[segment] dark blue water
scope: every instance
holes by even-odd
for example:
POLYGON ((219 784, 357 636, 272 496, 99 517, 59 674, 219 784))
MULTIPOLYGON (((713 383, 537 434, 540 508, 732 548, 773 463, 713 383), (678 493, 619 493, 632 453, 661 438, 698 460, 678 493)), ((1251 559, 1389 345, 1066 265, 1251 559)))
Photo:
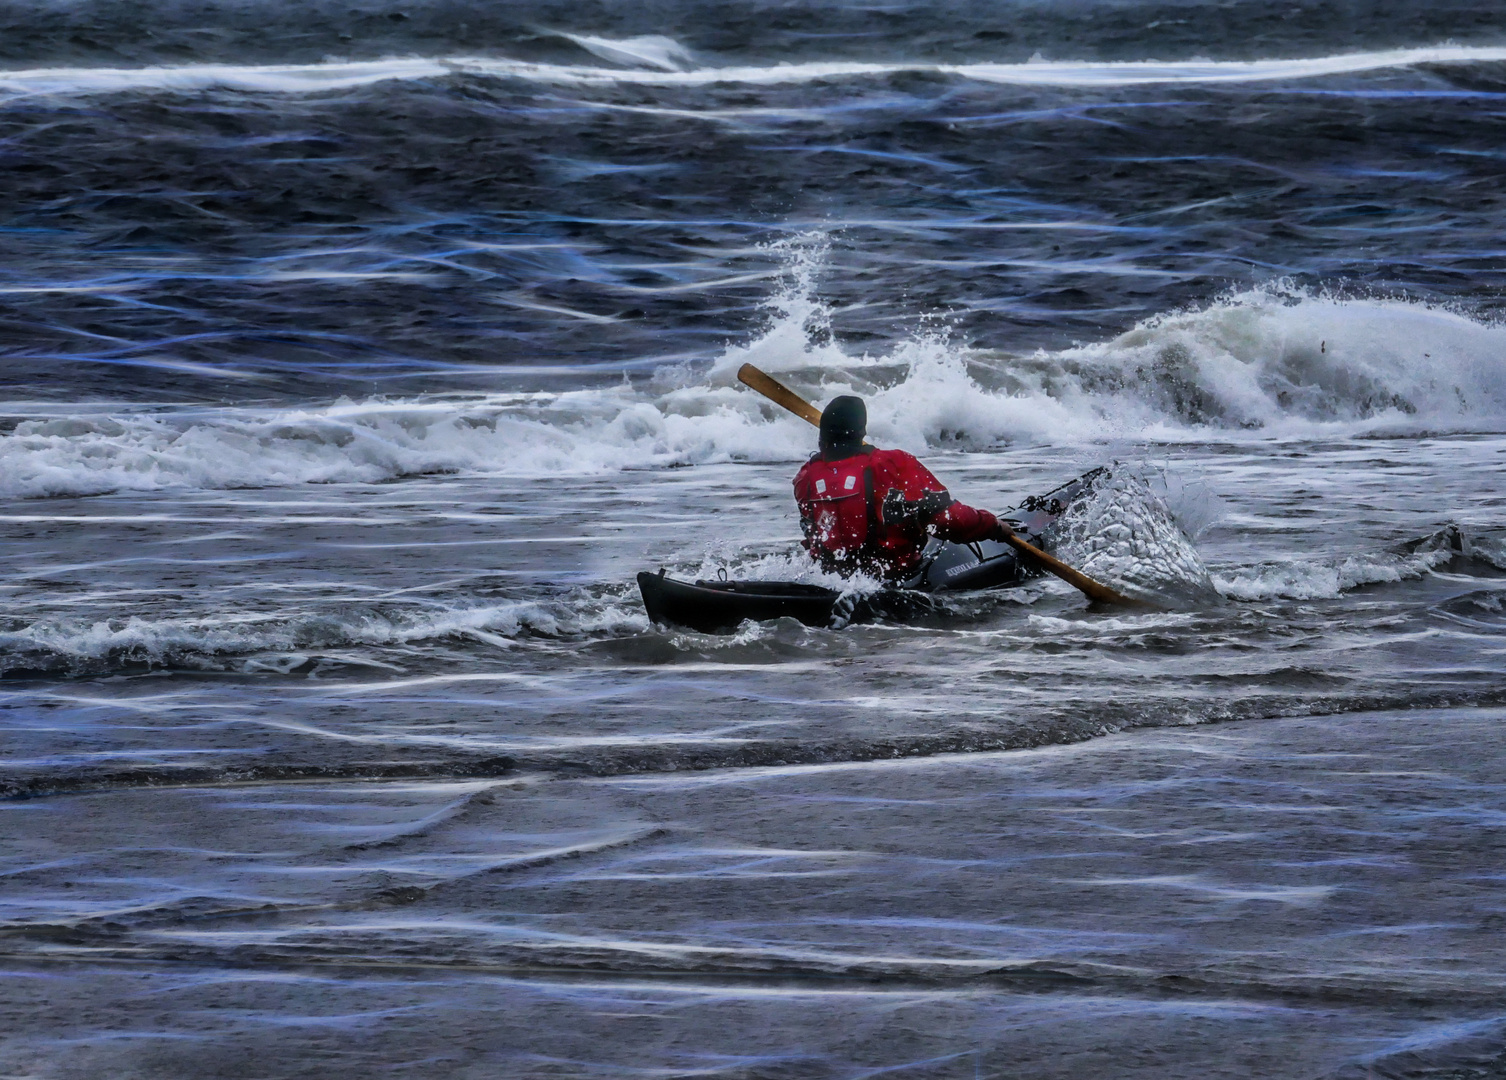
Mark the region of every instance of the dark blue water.
POLYGON ((0 812, 0 1064, 36 1076, 1449 1077, 1506 1076, 1501 708, 1506 707, 1506 278, 1506 29, 1493 5, 1458 3, 693 4, 259 3, 56 3, 0 7, 0 812), (1001 510, 1106 462, 1111 473, 1050 538, 1061 558, 1165 602, 1158 612, 1097 611, 1056 580, 948 601, 926 618, 822 630, 777 620, 711 636, 649 624, 632 581, 637 571, 823 581, 802 559, 788 485, 814 434, 735 382, 750 361, 819 402, 852 391, 868 399, 874 441, 917 452, 964 501, 1001 510))

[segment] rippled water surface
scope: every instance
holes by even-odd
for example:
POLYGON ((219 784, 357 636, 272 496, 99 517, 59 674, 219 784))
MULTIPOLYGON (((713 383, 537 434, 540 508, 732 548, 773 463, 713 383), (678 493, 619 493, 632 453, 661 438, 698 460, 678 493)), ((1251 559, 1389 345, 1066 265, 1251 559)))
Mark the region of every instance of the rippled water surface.
POLYGON ((0 6, 0 920, 0 1071, 19 1076, 1371 1077, 1506 1077, 1506 793, 1506 326, 1502 326, 1506 34, 1492 5, 1139 2, 974 5, 286 3, 140 4, 92 2, 0 6), (1056 579, 947 599, 927 615, 822 629, 776 620, 713 636, 649 623, 633 581, 638 571, 832 583, 802 560, 789 482, 814 433, 736 383, 750 361, 817 402, 851 391, 868 399, 873 441, 915 451, 963 501, 1001 511, 1106 464, 1047 538, 1058 556, 1157 606, 1097 609, 1056 579))

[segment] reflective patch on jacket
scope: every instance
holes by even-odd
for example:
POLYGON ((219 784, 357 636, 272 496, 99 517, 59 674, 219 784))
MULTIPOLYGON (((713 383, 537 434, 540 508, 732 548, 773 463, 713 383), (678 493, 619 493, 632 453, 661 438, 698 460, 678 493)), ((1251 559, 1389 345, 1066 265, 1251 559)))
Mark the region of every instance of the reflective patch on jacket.
POLYGON ((869 526, 872 512, 867 494, 872 485, 863 483, 865 475, 872 476, 865 455, 834 462, 814 458, 801 472, 796 484, 796 496, 806 530, 807 545, 839 560, 850 558, 863 549, 869 537, 869 526))

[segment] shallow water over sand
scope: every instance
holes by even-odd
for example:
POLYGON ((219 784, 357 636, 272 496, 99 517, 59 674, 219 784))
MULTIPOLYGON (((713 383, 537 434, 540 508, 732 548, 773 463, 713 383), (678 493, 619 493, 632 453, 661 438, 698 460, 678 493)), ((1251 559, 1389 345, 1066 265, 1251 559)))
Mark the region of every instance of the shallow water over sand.
POLYGON ((9 878, 8 917, 32 923, 8 965, 7 1011, 22 1007, 39 1021, 3 1050, 10 1069, 234 1070, 250 1056, 267 1075, 319 1075, 380 1059, 400 1068, 475 1076, 499 1067, 543 1074, 710 1071, 714 1075, 851 1075, 892 1067, 940 1076, 1025 1070, 1034 1075, 1359 1075, 1492 1057, 1501 1023, 1500 884, 1502 789, 1493 745, 1501 711, 1433 709, 1138 732, 1034 751, 597 779, 529 774, 493 781, 271 783, 104 792, 8 805, 30 819, 9 878))

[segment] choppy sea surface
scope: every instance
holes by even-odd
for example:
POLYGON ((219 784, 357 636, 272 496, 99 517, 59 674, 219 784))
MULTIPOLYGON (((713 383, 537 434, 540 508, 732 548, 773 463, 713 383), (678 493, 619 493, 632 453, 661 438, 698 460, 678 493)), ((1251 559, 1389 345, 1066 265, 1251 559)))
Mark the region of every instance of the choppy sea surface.
POLYGON ((1483 0, 1373 2, 545 3, 44 0, 0 5, 0 1065, 5 1076, 866 1077, 1506 1078, 1506 16, 1483 0), (1105 463, 1109 473, 1051 537, 1058 555, 1162 608, 1097 610, 1055 579, 950 600, 922 620, 819 629, 771 621, 718 637, 649 624, 632 581, 637 571, 823 581, 800 557, 789 483, 814 434, 735 382, 748 361, 818 402, 853 391, 869 400, 872 440, 918 453, 963 501, 1001 511, 1105 463))

